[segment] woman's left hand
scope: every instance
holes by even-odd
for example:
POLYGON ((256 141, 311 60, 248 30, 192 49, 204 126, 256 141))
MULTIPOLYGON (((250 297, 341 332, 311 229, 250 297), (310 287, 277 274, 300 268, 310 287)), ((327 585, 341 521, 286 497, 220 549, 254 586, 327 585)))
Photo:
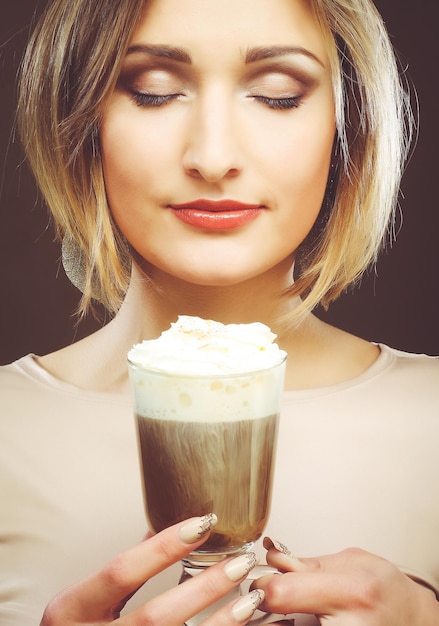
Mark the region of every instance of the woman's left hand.
POLYGON ((279 614, 292 614, 296 613, 315 614, 321 624, 326 626, 439 626, 439 603, 431 590, 413 581, 387 560, 359 549, 351 548, 335 554, 314 558, 299 559, 291 555, 284 545, 265 538, 264 545, 267 549, 267 563, 284 574, 264 576, 252 584, 265 591, 265 600, 260 609, 279 614))

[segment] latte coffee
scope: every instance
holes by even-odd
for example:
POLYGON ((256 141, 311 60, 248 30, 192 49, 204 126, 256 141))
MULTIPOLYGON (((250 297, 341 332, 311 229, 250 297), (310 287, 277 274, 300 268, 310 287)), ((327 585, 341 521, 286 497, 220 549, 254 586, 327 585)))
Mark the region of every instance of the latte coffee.
POLYGON ((156 340, 149 340, 135 346, 128 355, 130 381, 132 386, 147 519, 151 530, 158 532, 173 524, 191 517, 215 513, 218 522, 208 539, 184 561, 201 567, 232 554, 246 550, 261 536, 269 515, 279 412, 283 386, 286 354, 273 342, 275 335, 263 324, 226 325, 198 318, 182 317, 156 340))
POLYGON ((201 550, 207 552, 232 553, 257 540, 261 535, 268 519, 273 475, 278 414, 251 420, 240 420, 220 422, 193 422, 153 419, 137 415, 138 438, 142 469, 146 512, 151 528, 157 532, 177 522, 193 516, 200 516, 213 512, 218 516, 218 524, 201 550))

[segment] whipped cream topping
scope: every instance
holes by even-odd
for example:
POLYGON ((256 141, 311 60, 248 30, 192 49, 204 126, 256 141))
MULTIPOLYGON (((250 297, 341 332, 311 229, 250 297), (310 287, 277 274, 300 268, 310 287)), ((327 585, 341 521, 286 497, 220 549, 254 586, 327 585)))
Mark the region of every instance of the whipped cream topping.
POLYGON ((277 336, 264 324, 257 322, 246 324, 226 324, 191 316, 179 316, 177 321, 157 339, 144 341, 134 346, 128 354, 129 363, 167 373, 190 376, 229 374, 267 369, 285 360, 286 354, 274 341, 277 336))

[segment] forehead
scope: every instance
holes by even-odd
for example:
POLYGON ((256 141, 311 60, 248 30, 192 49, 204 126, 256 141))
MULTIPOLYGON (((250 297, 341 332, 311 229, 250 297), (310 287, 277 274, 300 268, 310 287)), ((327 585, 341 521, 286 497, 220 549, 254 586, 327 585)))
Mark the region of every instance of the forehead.
POLYGON ((309 50, 327 65, 328 55, 324 38, 311 10, 309 0, 149 0, 145 5, 142 15, 131 41, 132 45, 149 43, 154 44, 165 44, 185 48, 196 54, 198 50, 203 54, 210 52, 217 55, 232 51, 239 51, 243 57, 248 48, 262 46, 300 46, 309 50))

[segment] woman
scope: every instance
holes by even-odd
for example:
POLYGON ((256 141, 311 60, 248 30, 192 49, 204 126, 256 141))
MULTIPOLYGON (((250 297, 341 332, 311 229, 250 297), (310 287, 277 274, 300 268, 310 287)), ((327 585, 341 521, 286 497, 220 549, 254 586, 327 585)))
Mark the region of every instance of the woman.
POLYGON ((23 66, 20 100, 21 131, 28 156, 64 242, 65 264, 83 290, 82 313, 98 298, 115 316, 107 326, 83 341, 43 357, 28 356, 2 370, 2 488, 11 501, 1 527, 4 575, 2 615, 7 623, 34 624, 55 591, 83 579, 49 604, 41 624, 100 624, 117 620, 122 604, 148 579, 148 584, 119 619, 119 623, 178 624, 227 594, 248 572, 247 560, 221 564, 176 588, 179 571, 165 569, 194 547, 193 519, 129 549, 142 537, 144 526, 126 369, 126 353, 133 343, 158 336, 181 313, 228 322, 262 321, 271 327, 289 354, 272 511, 266 543, 268 563, 284 573, 258 579, 255 593, 215 611, 205 624, 246 623, 257 605, 270 612, 295 615, 296 623, 432 625, 438 622, 439 556, 436 546, 439 509, 422 487, 439 470, 436 450, 439 361, 405 354, 354 337, 319 321, 311 312, 316 303, 328 304, 374 260, 392 217, 406 148, 406 102, 384 26, 370 1, 298 0, 121 0, 117 2, 54 0, 36 31, 23 66), (277 539, 290 544, 298 554, 313 556, 298 560, 277 539))

